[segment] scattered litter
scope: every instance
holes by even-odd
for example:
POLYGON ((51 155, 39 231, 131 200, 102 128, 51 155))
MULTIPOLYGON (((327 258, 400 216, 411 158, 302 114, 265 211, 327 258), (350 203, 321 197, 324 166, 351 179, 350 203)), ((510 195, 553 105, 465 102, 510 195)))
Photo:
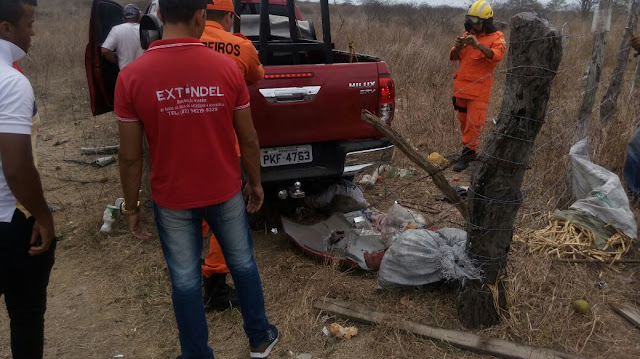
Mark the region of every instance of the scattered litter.
POLYGON ((590 306, 588 302, 582 299, 578 299, 578 300, 573 301, 572 305, 574 309, 577 313, 583 314, 587 314, 590 310, 590 306))
POLYGON ((600 281, 595 283, 595 287, 600 290, 604 289, 608 284, 604 281, 600 281))
POLYGON ((115 200, 114 205, 107 205, 105 210, 103 213, 103 220, 104 222, 100 229, 100 232, 107 233, 111 232, 112 225, 115 221, 120 209, 121 204, 125 201, 122 197, 115 200))
POLYGON ((467 233, 459 229, 445 228, 435 232, 424 229, 408 230, 398 235, 395 241, 389 248, 383 258, 379 273, 379 285, 383 288, 426 285, 444 280, 449 281, 453 280, 476 279, 481 278, 481 270, 475 266, 472 260, 468 258, 465 250, 467 241, 467 233))
POLYGON ((107 156, 109 157, 103 157, 90 161, 83 159, 63 159, 64 162, 68 162, 80 164, 89 165, 96 167, 104 167, 112 163, 116 162, 116 161, 115 157, 111 156, 107 156))
POLYGON ((460 181, 461 179, 458 177, 454 177, 452 180, 456 182, 460 181))
POLYGON ((389 173, 389 177, 394 178, 408 178, 413 177, 417 175, 417 172, 413 170, 397 168, 392 168, 389 173))
POLYGON ((306 225, 295 222, 285 217, 282 217, 283 230, 304 252, 316 258, 324 260, 338 260, 343 267, 351 268, 358 266, 366 270, 377 270, 375 257, 382 256, 387 247, 381 240, 381 233, 370 230, 356 229, 344 216, 334 213, 327 219, 311 225, 306 225), (374 266, 369 268, 368 263, 374 266))
POLYGON ((340 181, 330 186, 322 193, 305 197, 304 201, 307 206, 316 209, 320 209, 327 208, 331 206, 335 212, 347 212, 368 207, 368 203, 365 199, 361 189, 352 182, 342 178, 340 181))
POLYGON ((69 139, 65 139, 63 140, 59 140, 54 143, 53 146, 59 146, 63 144, 67 143, 71 140, 69 139))
POLYGON ((322 331, 325 336, 330 336, 330 334, 329 329, 325 326, 323 326, 322 331))
POLYGON ((427 158, 428 161, 432 164, 436 166, 442 167, 448 164, 450 162, 439 153, 437 152, 432 152, 427 158))
POLYGON ((124 358, 124 355, 122 354, 118 354, 113 356, 115 358, 124 358))
POLYGON ((278 229, 274 227, 274 228, 271 229, 271 232, 274 234, 278 234, 278 229))
POLYGON ((374 186, 376 182, 382 178, 382 174, 387 171, 391 169, 391 165, 383 165, 376 167, 371 175, 365 174, 358 183, 368 188, 370 188, 374 186))
POLYGON ((344 327, 337 323, 332 323, 329 327, 328 331, 330 336, 336 338, 344 338, 349 340, 358 334, 358 328, 354 326, 348 327, 344 327))
POLYGON ((108 165, 116 162, 116 161, 115 157, 111 156, 107 156, 109 157, 102 157, 95 160, 91 162, 91 165, 95 167, 104 167, 108 165))
POLYGON ((80 151, 82 155, 93 155, 110 154, 114 154, 118 153, 119 147, 119 145, 113 145, 113 146, 91 147, 81 147, 80 151))

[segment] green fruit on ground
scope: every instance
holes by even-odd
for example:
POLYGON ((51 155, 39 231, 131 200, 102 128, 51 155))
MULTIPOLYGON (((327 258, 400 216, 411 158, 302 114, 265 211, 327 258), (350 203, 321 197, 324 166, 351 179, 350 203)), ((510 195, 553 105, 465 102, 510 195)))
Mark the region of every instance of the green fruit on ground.
POLYGON ((578 299, 573 302, 573 307, 575 311, 581 314, 587 314, 590 310, 590 306, 588 302, 582 299, 578 299))

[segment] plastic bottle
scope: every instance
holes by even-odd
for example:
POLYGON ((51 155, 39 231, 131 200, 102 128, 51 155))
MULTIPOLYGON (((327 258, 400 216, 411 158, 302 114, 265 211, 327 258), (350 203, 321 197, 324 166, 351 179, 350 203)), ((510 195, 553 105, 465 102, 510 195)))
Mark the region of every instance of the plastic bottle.
POLYGON ((103 220, 104 222, 100 229, 101 233, 108 233, 111 231, 111 227, 115 220, 116 212, 118 208, 114 206, 108 205, 103 213, 103 220))

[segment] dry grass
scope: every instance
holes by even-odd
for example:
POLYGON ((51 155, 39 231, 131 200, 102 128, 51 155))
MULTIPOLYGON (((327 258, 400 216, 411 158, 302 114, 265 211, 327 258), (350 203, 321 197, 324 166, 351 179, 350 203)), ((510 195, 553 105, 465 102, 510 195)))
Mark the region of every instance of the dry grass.
MULTIPOLYGON (((41 3, 33 49, 23 66, 34 84, 43 121, 42 131, 54 139, 40 142, 41 170, 49 202, 57 209, 55 215, 58 231, 62 236, 52 277, 47 318, 46 358, 106 358, 122 353, 127 358, 170 358, 178 354, 177 334, 171 306, 169 280, 157 240, 138 242, 127 235, 121 221, 109 237, 97 234, 103 207, 121 194, 116 166, 96 170, 62 162, 62 158, 77 157, 82 145, 110 145, 118 140, 114 116, 91 117, 84 73, 84 50, 87 34, 89 2, 53 0, 41 3), (105 183, 79 184, 69 180, 83 178, 97 181, 106 177, 105 183), (55 140, 71 139, 63 146, 53 146, 55 140)), ((325 295, 353 301, 418 322, 453 329, 462 329, 456 318, 456 286, 445 285, 401 291, 377 292, 375 274, 339 271, 333 264, 321 265, 301 256, 284 236, 256 231, 256 255, 264 283, 268 314, 284 335, 273 357, 284 358, 307 352, 319 358, 480 358, 485 357, 384 328, 359 325, 360 333, 351 341, 334 341, 321 335, 322 325, 341 319, 324 317, 311 307, 314 299, 325 295)), ((554 263, 544 256, 525 254, 525 249, 517 243, 512 248, 508 271, 509 313, 499 326, 478 332, 482 334, 578 353, 591 358, 631 358, 640 356, 639 333, 610 311, 609 303, 627 302, 638 307, 638 268, 633 266, 598 267, 554 263), (593 309, 588 315, 574 314, 570 302, 580 297, 589 301, 593 309)), ((358 52, 376 55, 388 62, 397 84, 398 112, 393 126, 425 154, 435 149, 444 155, 458 152, 459 130, 451 105, 450 86, 455 65, 446 60, 449 46, 462 29, 461 11, 448 9, 427 11, 405 7, 374 7, 332 6, 333 38, 338 48, 347 49, 347 30, 358 52)), ((564 57, 552 91, 551 112, 538 139, 536 152, 524 186, 527 195, 517 231, 537 228, 540 218, 556 205, 565 190, 563 178, 583 87, 579 82, 591 54, 590 24, 563 13, 552 18, 554 23, 575 37, 564 40, 564 57)), ((463 225, 452 206, 435 200, 439 192, 423 177, 411 179, 385 179, 366 195, 377 208, 386 209, 396 199, 435 211, 427 216, 441 227, 463 225)), ((596 162, 619 174, 623 164, 625 144, 638 120, 625 82, 614 124, 603 129, 594 111, 590 150, 596 162)), ((246 358, 247 343, 241 328, 241 315, 235 310, 207 315, 213 344, 219 358, 246 358)), ((504 61, 496 76, 489 119, 497 117, 505 76, 504 61)), ((9 358, 7 317, 0 312, 0 358, 9 358)), ((302 10, 320 26, 318 5, 301 4, 302 10)), ((622 31, 611 32, 608 55, 616 51, 622 31)), ((603 78, 605 85, 611 75, 613 56, 607 56, 603 78)), ((396 166, 411 167, 411 163, 398 153, 394 161, 396 166)), ((613 29, 619 29, 625 18, 615 15, 613 29)), ((632 78, 634 61, 630 60, 626 78, 632 78)), ((459 183, 469 183, 464 174, 459 183)), ((445 173, 450 180, 458 175, 445 173)))

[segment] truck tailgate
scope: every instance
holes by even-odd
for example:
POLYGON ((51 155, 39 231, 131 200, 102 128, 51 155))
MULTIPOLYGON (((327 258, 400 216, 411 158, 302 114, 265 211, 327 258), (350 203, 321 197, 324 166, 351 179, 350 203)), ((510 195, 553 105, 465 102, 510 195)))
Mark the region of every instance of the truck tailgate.
POLYGON ((379 97, 378 64, 374 62, 359 63, 316 65, 269 66, 265 68, 266 75, 264 80, 249 88, 252 102, 251 107, 253 119, 259 138, 261 147, 268 147, 340 140, 369 139, 383 137, 375 129, 360 120, 361 110, 366 109, 377 114, 379 110, 379 97))

